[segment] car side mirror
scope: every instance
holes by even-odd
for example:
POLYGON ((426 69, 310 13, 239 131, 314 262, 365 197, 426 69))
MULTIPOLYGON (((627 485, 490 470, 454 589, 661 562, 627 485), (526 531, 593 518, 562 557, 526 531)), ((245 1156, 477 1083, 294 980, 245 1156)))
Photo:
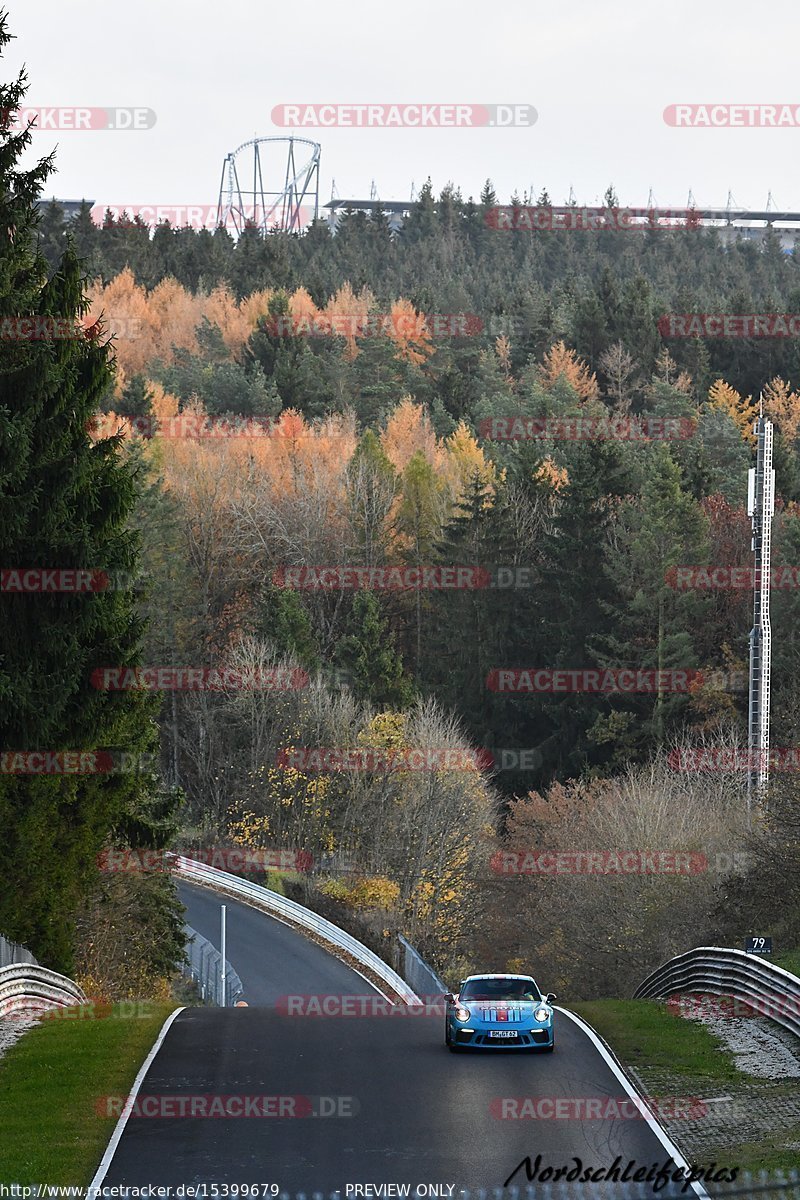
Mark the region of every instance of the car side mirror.
POLYGON ((443 997, 446 1002, 451 1003, 456 1003, 456 997, 453 993, 445 992, 443 997))
POLYGON ((558 998, 556 994, 551 992, 546 994, 545 1000, 549 1003, 554 1001, 558 998))

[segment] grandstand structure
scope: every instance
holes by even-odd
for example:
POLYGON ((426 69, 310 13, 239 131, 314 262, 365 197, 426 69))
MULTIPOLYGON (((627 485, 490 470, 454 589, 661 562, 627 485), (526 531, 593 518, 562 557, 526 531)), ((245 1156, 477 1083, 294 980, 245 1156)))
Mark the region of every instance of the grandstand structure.
MULTIPOLYGON (((690 204, 682 208, 651 205, 630 211, 647 214, 642 223, 650 219, 657 223, 676 224, 679 219, 678 214, 691 213, 692 222, 703 227, 717 228, 724 243, 738 239, 761 241, 770 228, 776 234, 782 247, 787 253, 793 250, 796 238, 800 236, 800 212, 782 212, 770 207, 769 203, 764 209, 733 208, 730 204, 723 208, 706 208, 690 204)), ((344 198, 336 196, 323 206, 328 215, 329 228, 334 232, 343 213, 348 210, 370 213, 379 207, 386 213, 393 230, 400 230, 407 215, 414 206, 414 201, 344 198)), ((551 213, 570 215, 575 206, 551 205, 551 213)))

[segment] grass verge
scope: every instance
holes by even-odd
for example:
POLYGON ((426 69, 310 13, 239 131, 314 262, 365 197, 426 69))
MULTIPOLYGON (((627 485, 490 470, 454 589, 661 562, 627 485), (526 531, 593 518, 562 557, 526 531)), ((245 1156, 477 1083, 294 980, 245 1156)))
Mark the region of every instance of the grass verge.
POLYGON ((650 1000, 608 1000, 574 1003, 570 1008, 584 1018, 612 1047, 622 1061, 635 1068, 642 1066, 666 1070, 695 1079, 702 1078, 717 1082, 732 1082, 743 1078, 723 1043, 698 1022, 689 1021, 669 1010, 666 1004, 650 1000))
MULTIPOLYGON (((747 1098, 755 1116, 761 1116, 796 1092, 796 1079, 768 1080, 748 1074, 738 1069, 728 1048, 699 1022, 684 1019, 669 1010, 666 1003, 648 1000, 607 1000, 574 1003, 570 1008, 587 1021, 608 1043, 624 1065, 634 1069, 647 1088, 648 1079, 656 1082, 653 1093, 668 1079, 678 1094, 703 1097, 720 1093, 747 1098)), ((788 1170, 797 1166, 800 1143, 800 1127, 785 1118, 776 1121, 773 1129, 761 1121, 758 1140, 740 1141, 729 1137, 711 1153, 693 1150, 690 1132, 673 1128, 669 1131, 691 1160, 706 1162, 713 1158, 725 1165, 736 1165, 745 1172, 788 1170)), ((752 1138, 753 1128, 750 1124, 745 1135, 752 1138)))
POLYGON ((799 977, 800 977, 800 950, 784 952, 775 956, 766 956, 765 961, 770 962, 799 977))
POLYGON ((144 1015, 129 1017, 112 1014, 105 1019, 50 1019, 31 1029, 0 1058, 0 1182, 21 1184, 88 1185, 117 1122, 117 1116, 98 1116, 97 1105, 102 1096, 127 1096, 135 1077, 169 1013, 179 1006, 173 1003, 147 1004, 144 1015))

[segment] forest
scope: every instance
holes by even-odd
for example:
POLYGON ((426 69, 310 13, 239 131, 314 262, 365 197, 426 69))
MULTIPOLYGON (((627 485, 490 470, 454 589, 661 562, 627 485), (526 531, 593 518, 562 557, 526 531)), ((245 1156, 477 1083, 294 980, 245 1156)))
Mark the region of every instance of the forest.
MULTIPOLYGON (((134 217, 93 222, 87 205, 69 222, 55 203, 32 205, 38 180, 13 188, 41 277, 39 296, 17 297, 2 313, 74 311, 86 335, 59 368, 82 401, 52 414, 82 451, 84 484, 102 460, 115 488, 114 528, 93 545, 83 516, 60 564, 104 569, 119 583, 100 596, 53 599, 108 623, 76 657, 74 699, 89 693, 88 667, 212 668, 236 673, 251 686, 93 695, 95 724, 49 722, 49 733, 63 749, 91 745, 155 752, 157 768, 107 781, 0 779, 0 806, 15 833, 53 861, 60 836, 46 821, 61 787, 95 795, 79 847, 72 829, 69 850, 85 867, 87 847, 292 849, 310 855, 311 872, 267 874, 267 882, 338 920, 385 954, 401 931, 450 979, 467 969, 513 970, 544 959, 555 989, 580 997, 625 993, 662 959, 714 937, 738 944, 752 924, 797 945, 800 905, 775 903, 798 882, 797 773, 775 770, 768 804, 748 806, 743 769, 693 769, 690 751, 746 746, 746 674, 753 591, 746 585, 712 587, 710 569, 752 565, 746 498, 759 405, 775 425, 774 562, 789 569, 800 562, 800 357, 792 337, 670 337, 666 314, 789 314, 800 310, 799 261, 773 238, 724 245, 715 230, 505 231, 486 218, 500 201, 488 180, 478 201, 426 184, 400 232, 391 233, 385 214, 345 211, 335 232, 320 220, 300 235, 148 227, 134 217), (513 870, 532 851, 694 855, 692 871, 583 873, 513 870), (506 689, 497 682, 516 673, 634 674, 638 687, 506 689), (253 686, 275 672, 297 686, 253 686), (32 818, 21 797, 46 792, 32 818)), ((167 878, 83 874, 81 886, 48 872, 68 916, 56 941, 23 911, 3 911, 1 927, 114 994, 122 986, 110 928, 175 928, 177 911, 167 878)), ((775 586, 773 598, 773 745, 795 747, 800 719, 796 586, 775 586)), ((128 945, 149 988, 162 986, 170 967, 144 933, 128 945)), ((6 562, 42 565, 48 551, 18 523, 6 562)), ((19 749, 35 724, 31 697, 2 742, 19 749)), ((53 348, 32 343, 13 352, 46 358, 53 348)), ((32 477, 22 469, 8 492, 18 498, 32 477)), ((20 620, 28 597, 6 598, 20 620)), ((551 205, 547 193, 509 203, 551 205)))

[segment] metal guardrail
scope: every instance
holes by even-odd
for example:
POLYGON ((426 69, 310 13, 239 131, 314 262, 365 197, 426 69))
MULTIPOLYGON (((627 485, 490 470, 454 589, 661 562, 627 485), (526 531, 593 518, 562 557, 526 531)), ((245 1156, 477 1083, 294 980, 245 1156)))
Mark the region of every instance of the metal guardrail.
POLYGON ((38 965, 37 960, 27 948, 0 935, 0 968, 13 964, 26 963, 38 965))
POLYGON ((225 1004, 222 1003, 221 969, 222 957, 220 952, 211 942, 186 924, 187 946, 188 963, 184 963, 183 972, 184 976, 193 979, 198 985, 202 1000, 206 1003, 223 1007, 233 1007, 242 996, 244 989, 239 977, 226 958, 226 971, 225 1004))
POLYGON ((78 985, 66 977, 36 964, 19 963, 0 968, 0 1017, 13 1013, 18 1015, 25 1012, 40 1013, 44 1008, 87 1003, 87 997, 78 985))
POLYGON ((188 881, 202 884, 215 890, 242 899, 271 915, 285 918, 289 922, 308 930, 327 943, 347 953, 368 969, 393 991, 401 1001, 411 1004, 419 1004, 420 998, 397 973, 376 954, 336 925, 301 905, 262 886, 180 855, 169 855, 173 872, 188 881))
POLYGON ((429 966, 407 939, 402 935, 397 935, 401 950, 401 972, 404 979, 419 997, 440 996, 448 990, 433 968, 429 966))
POLYGON ((634 998, 662 998, 682 992, 704 993, 731 996, 749 1005, 758 1013, 769 1017, 800 1037, 800 978, 751 954, 736 949, 716 947, 699 947, 670 960, 651 973, 635 991, 634 998))

